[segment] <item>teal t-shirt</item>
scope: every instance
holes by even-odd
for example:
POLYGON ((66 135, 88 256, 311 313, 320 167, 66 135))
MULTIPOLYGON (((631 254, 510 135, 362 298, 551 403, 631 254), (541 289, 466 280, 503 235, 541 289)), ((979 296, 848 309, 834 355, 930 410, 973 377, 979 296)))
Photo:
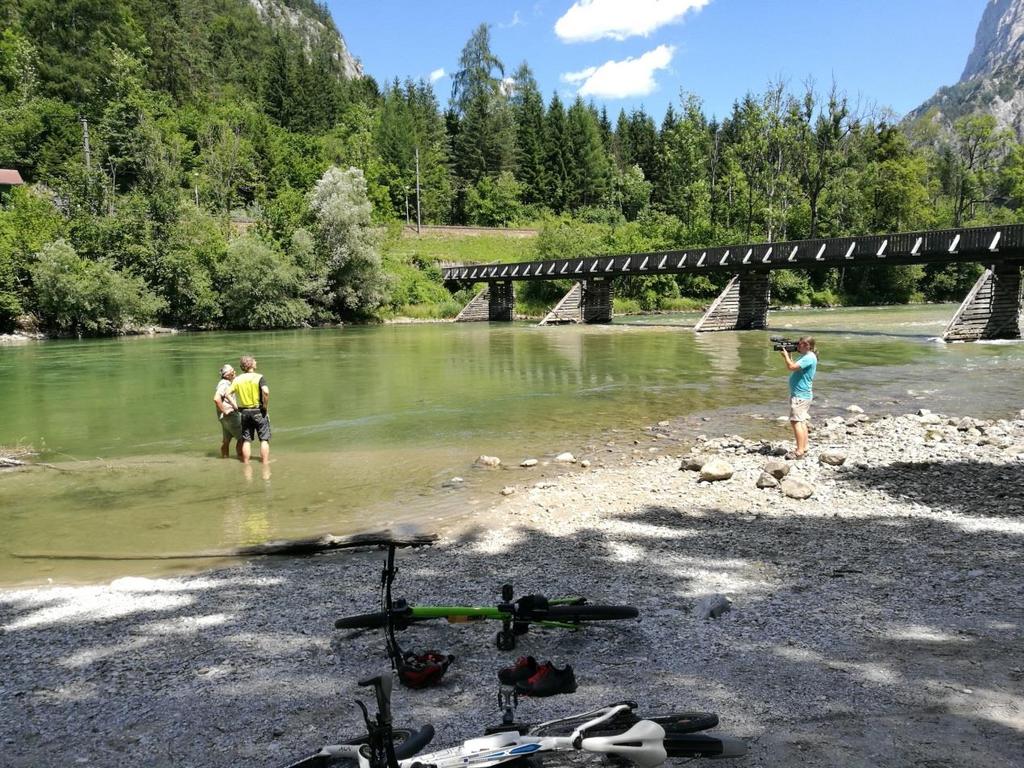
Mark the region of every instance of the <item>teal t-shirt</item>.
POLYGON ((801 399, 813 399, 812 384, 818 361, 814 352, 807 352, 796 362, 800 366, 799 370, 791 372, 789 379, 791 397, 801 399))

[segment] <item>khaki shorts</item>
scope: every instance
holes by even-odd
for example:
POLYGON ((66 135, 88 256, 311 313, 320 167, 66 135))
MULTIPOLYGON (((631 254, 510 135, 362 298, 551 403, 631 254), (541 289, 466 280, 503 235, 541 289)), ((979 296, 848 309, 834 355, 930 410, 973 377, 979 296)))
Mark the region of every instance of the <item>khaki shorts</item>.
POLYGON ((226 439, 240 439, 241 435, 241 417, 239 411, 234 411, 229 414, 223 416, 220 420, 222 431, 222 437, 226 439))
POLYGON ((812 399, 791 398, 790 403, 790 413, 789 420, 792 422, 804 422, 809 421, 809 409, 812 402, 812 399))

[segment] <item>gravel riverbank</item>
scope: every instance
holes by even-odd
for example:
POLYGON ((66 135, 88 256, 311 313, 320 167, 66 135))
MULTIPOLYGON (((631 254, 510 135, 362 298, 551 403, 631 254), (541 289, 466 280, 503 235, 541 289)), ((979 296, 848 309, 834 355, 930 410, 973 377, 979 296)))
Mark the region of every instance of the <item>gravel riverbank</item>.
MULTIPOLYGON (((495 650, 493 625, 420 625, 401 635, 405 645, 443 649, 459 657, 438 689, 395 691, 396 721, 437 726, 437 746, 479 733, 498 719, 495 671, 522 652, 574 666, 580 686, 576 694, 520 703, 521 720, 543 719, 631 697, 645 709, 707 709, 721 714, 721 730, 747 739, 752 749, 736 766, 1024 766, 1024 569, 1024 418, 994 422, 924 414, 883 418, 856 413, 827 420, 812 434, 812 458, 788 464, 783 489, 761 476, 779 447, 731 436, 703 441, 683 456, 635 456, 617 466, 594 455, 591 468, 531 484, 521 482, 496 500, 490 524, 461 531, 426 549, 400 552, 396 594, 417 602, 491 604, 507 580, 519 592, 584 593, 595 602, 636 604, 642 618, 574 633, 532 630, 512 653, 495 650), (729 480, 703 481, 697 469, 713 457, 729 464, 729 480), (719 594, 731 601, 731 609, 716 618, 701 618, 702 601, 719 594), (795 477, 810 488, 810 498, 789 498, 795 477)), ((0 594, 0 764, 13 767, 44 765, 271 766, 359 729, 355 680, 386 667, 383 642, 377 631, 350 636, 332 628, 337 616, 375 610, 380 551, 261 561, 185 578, 117 580, 109 585, 8 590, 0 594)))

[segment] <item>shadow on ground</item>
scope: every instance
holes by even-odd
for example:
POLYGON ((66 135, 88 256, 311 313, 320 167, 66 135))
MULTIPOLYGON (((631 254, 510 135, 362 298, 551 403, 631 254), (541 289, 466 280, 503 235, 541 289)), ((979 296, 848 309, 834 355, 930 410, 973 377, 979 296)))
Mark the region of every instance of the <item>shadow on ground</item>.
MULTIPOLYGON (((1020 649, 1024 636, 1019 605, 1021 536, 922 517, 833 518, 726 514, 716 509, 660 506, 592 528, 547 533, 524 526, 503 537, 481 527, 454 545, 400 552, 396 595, 419 603, 494 604, 502 583, 513 582, 518 593, 583 593, 595 602, 635 604, 643 620, 608 623, 583 632, 531 631, 511 654, 494 648, 495 625, 421 625, 403 634, 403 644, 451 651, 459 658, 440 688, 396 693, 396 720, 437 725, 437 745, 481 733, 482 726, 498 719, 495 671, 521 652, 575 666, 581 689, 573 696, 523 702, 523 719, 543 719, 631 697, 645 708, 718 710, 724 730, 750 739, 754 750, 736 765, 867 766, 1020 766, 1024 748, 1020 649), (697 598, 720 591, 732 596, 735 608, 717 621, 699 620, 690 609, 697 598)), ((110 587, 4 593, 0 598, 4 764, 13 768, 46 762, 103 765, 141 761, 153 766, 271 766, 358 729, 355 680, 387 665, 379 632, 343 633, 333 629, 334 617, 375 610, 381 552, 344 552, 295 560, 272 560, 174 581, 123 580, 110 587)), ((1000 472, 981 465, 944 466, 940 484, 912 467, 854 474, 850 479, 934 507, 964 512, 940 490, 951 483, 992 490, 1000 472)), ((997 519, 1010 514, 993 509, 970 514, 997 519)), ((1021 506, 1018 483, 1011 503, 1021 506)))

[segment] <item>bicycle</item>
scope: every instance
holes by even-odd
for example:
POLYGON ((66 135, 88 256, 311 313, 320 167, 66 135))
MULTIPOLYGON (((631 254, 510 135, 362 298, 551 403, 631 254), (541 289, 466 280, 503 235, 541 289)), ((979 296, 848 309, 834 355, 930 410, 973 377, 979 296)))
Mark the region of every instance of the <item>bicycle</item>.
POLYGON ((414 623, 442 618, 453 624, 493 620, 502 621, 502 629, 497 633, 496 643, 499 650, 507 651, 515 648, 517 636, 525 634, 531 626, 577 630, 589 622, 599 621, 633 619, 639 616, 638 608, 631 606, 589 604, 583 596, 547 599, 542 595, 527 595, 514 601, 512 584, 502 585, 502 602, 492 607, 454 606, 427 606, 411 605, 401 599, 392 601, 390 591, 397 569, 394 564, 395 546, 389 545, 388 555, 381 577, 382 611, 339 618, 334 622, 337 629, 372 629, 387 628, 390 616, 394 630, 403 630, 414 623))
POLYGON ((626 761, 642 768, 654 768, 663 764, 667 758, 720 758, 739 757, 747 753, 746 743, 734 737, 702 733, 718 725, 718 716, 712 713, 683 713, 647 716, 636 715, 636 702, 624 701, 595 710, 533 725, 506 723, 483 737, 466 740, 462 744, 422 755, 416 754, 433 739, 434 729, 429 724, 418 730, 393 728, 390 710, 391 676, 380 676, 358 682, 361 687, 374 687, 378 708, 377 717, 371 718, 365 705, 359 701, 368 734, 341 744, 328 745, 281 768, 323 768, 355 763, 361 768, 460 768, 470 765, 480 768, 502 765, 533 768, 550 759, 582 753, 601 755, 618 762, 626 761))

